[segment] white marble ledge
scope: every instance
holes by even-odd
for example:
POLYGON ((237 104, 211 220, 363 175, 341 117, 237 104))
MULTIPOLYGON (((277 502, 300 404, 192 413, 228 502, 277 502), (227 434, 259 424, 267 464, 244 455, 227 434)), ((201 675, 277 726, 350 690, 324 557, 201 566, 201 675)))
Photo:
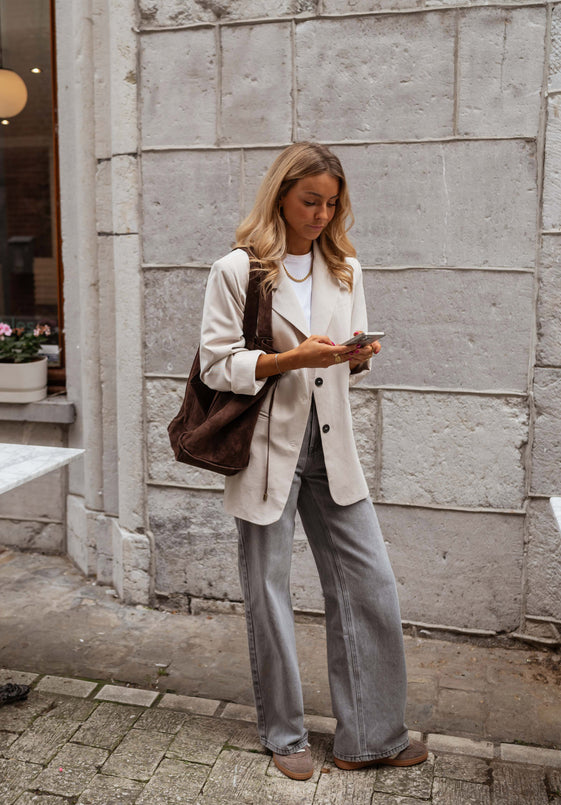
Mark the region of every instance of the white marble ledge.
POLYGON ((0 494, 1 494, 65 465, 82 455, 86 451, 82 449, 64 448, 47 446, 12 444, 0 443, 0 494))
POLYGON ((561 497, 551 497, 550 500, 550 504, 552 508, 554 516, 556 520, 558 528, 561 532, 561 497))

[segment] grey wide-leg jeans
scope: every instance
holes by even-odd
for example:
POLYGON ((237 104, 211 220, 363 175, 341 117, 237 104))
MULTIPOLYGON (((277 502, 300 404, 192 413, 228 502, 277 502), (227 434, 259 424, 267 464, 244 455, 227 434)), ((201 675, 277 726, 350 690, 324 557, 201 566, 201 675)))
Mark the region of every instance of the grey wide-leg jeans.
POLYGON ((391 756, 409 745, 404 718, 406 695, 406 673, 400 615, 395 581, 373 505, 368 498, 348 506, 338 506, 330 496, 315 406, 312 402, 310 415, 287 504, 279 521, 265 526, 238 519, 240 579, 244 595, 251 667, 261 744, 278 754, 290 754, 306 746, 308 736, 303 723, 303 699, 297 659, 293 615, 290 592, 290 574, 295 514, 298 509, 315 559, 325 599, 328 664, 332 705, 337 724, 333 754, 348 761, 369 760, 391 756))

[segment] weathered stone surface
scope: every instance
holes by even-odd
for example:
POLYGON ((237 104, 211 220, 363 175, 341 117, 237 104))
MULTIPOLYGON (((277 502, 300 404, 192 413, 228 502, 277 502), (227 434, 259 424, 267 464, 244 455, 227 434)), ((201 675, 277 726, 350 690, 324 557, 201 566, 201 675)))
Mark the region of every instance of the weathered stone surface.
POLYGON ((553 496, 558 495, 561 488, 561 369, 554 369, 536 368, 534 376, 534 397, 536 413, 532 451, 532 468, 531 491, 536 494, 553 496))
POLYGON ((561 6, 555 4, 552 11, 551 34, 551 48, 549 66, 549 91, 561 90, 561 6))
POLYGON ((96 171, 96 226, 97 232, 106 233, 111 233, 113 229, 112 190, 111 184, 112 170, 110 158, 97 162, 96 171))
POLYGON ((109 701, 122 703, 128 705, 134 705, 148 707, 154 702, 158 695, 156 691, 133 688, 119 685, 104 685, 102 689, 96 694, 95 698, 109 701))
POLYGON ((42 770, 39 764, 10 759, 0 759, 0 801, 7 803, 9 805, 15 801, 19 793, 25 789, 37 776, 42 770))
MULTIPOLYGON (((453 753, 458 756, 462 755, 466 761, 470 757, 492 759, 495 755, 495 749, 493 743, 489 741, 478 741, 453 735, 437 734, 430 734, 427 739, 427 746, 438 754, 442 752, 453 753)), ((485 687, 485 679, 480 686, 472 676, 465 679, 467 690, 481 694, 485 687)), ((451 676, 441 676, 439 682, 442 694, 444 688, 449 687, 448 680, 451 676)), ((444 754, 442 768, 452 767, 457 757, 448 758, 449 763, 444 762, 448 756, 444 754)), ((474 777, 469 777, 461 773, 457 775, 452 774, 448 775, 460 779, 471 779, 476 782, 485 782, 474 777)), ((475 768, 480 768, 479 761, 473 763, 475 768)), ((454 687, 448 693, 459 689, 454 687)), ((442 772, 439 776, 448 776, 442 772)), ((487 765, 482 761, 484 769, 487 765)), ((475 710, 481 710, 477 706, 475 710)))
POLYGON ((226 27, 222 29, 222 73, 221 128, 222 140, 226 143, 242 144, 290 142, 292 129, 291 73, 292 69, 290 35, 290 23, 226 27))
POLYGON ((453 735, 472 735, 477 733, 486 716, 485 698, 478 691, 440 689, 435 709, 435 718, 437 725, 445 723, 453 735))
POLYGON ((511 136, 518 135, 537 136, 538 128, 545 49, 546 8, 520 8, 516 9, 487 9, 465 12, 461 15, 459 25, 459 43, 458 130, 461 135, 482 136, 511 136))
POLYGON ((63 523, 50 523, 22 520, 13 520, 0 518, 1 542, 7 546, 15 546, 20 549, 24 549, 42 552, 58 554, 64 552, 65 542, 65 531, 63 523))
POLYGON ((423 394, 410 392, 384 391, 382 398, 382 415, 383 419, 381 493, 382 500, 400 503, 499 508, 521 508, 524 500, 524 449, 527 439, 528 415, 525 400, 517 398, 480 397, 472 395, 423 394))
MULTIPOLYGON (((135 724, 135 728, 140 729, 155 730, 161 732, 175 734, 183 724, 186 717, 184 713, 157 709, 155 710, 145 710, 144 712, 135 724)), ((174 694, 166 694, 170 697, 174 694)), ((216 705, 212 711, 212 714, 216 708, 216 705)))
POLYGON ((141 38, 141 104, 142 138, 144 146, 175 146, 203 144, 214 145, 216 140, 216 41, 214 32, 208 28, 157 33, 141 38), (178 77, 180 90, 171 92, 169 88, 178 86, 178 77))
POLYGON ((453 135, 454 107, 454 15, 445 12, 404 16, 373 16, 346 19, 312 20, 298 24, 296 30, 296 66, 298 85, 298 139, 328 140, 344 140, 417 139, 453 135), (318 88, 318 74, 322 78, 318 88))
POLYGON ((154 774, 144 789, 140 797, 136 801, 136 805, 152 805, 156 802, 160 805, 176 805, 177 803, 193 801, 202 788, 207 778, 210 769, 202 764, 190 763, 164 758, 154 774))
POLYGON ((171 735, 158 732, 154 730, 140 730, 132 729, 124 738, 105 763, 102 768, 103 773, 139 780, 149 780, 163 757, 172 739, 171 735))
MULTIPOLYGON (((235 750, 229 750, 221 753, 214 764, 211 773, 205 786, 204 794, 206 798, 227 802, 237 801, 250 805, 259 801, 266 770, 270 762, 270 758, 259 754, 242 752, 235 750)), ((313 796, 313 787, 310 786, 310 803, 313 796)), ((303 805, 307 802, 303 799, 303 805)))
POLYGON ((509 631, 517 627, 520 615, 524 529, 523 518, 519 516, 447 511, 378 505, 376 508, 398 585, 402 616, 406 620, 447 624, 453 626, 509 631), (499 565, 503 569, 499 575, 496 570, 499 565))
POLYGON ((255 150, 249 149, 244 149, 242 157, 243 159, 243 177, 241 207, 242 216, 248 214, 252 208, 255 201, 257 192, 262 180, 276 158, 280 154, 282 149, 260 149, 255 150))
POLYGON ((439 754, 435 762, 435 777, 444 777, 448 779, 462 780, 486 785, 489 781, 490 771, 488 762, 480 758, 472 757, 464 757, 460 755, 453 755, 439 754))
POLYGON ((544 770, 537 767, 524 766, 500 762, 493 762, 493 783, 492 787, 493 805, 527 805, 531 803, 535 805, 547 805, 548 799, 544 779, 545 775, 544 770))
POLYGON ((97 683, 65 677, 46 675, 37 683, 35 690, 85 698, 97 687, 97 683))
POLYGON ((234 151, 220 151, 204 153, 186 151, 180 152, 145 153, 143 157, 143 189, 142 193, 143 213, 143 243, 144 263, 172 265, 191 263, 209 264, 229 251, 239 217, 240 155, 234 151))
POLYGON ((187 25, 191 23, 264 18, 310 13, 316 10, 317 0, 281 0, 277 2, 270 0, 220 0, 210 3, 199 0, 140 0, 140 13, 143 26, 152 28, 162 26, 187 25))
POLYGON ((148 495, 150 526, 155 538, 156 564, 156 589, 160 591, 187 592, 196 595, 240 600, 237 560, 237 535, 233 519, 223 513, 221 494, 178 489, 149 488, 148 495))
POLYGON ((341 159, 348 179, 357 223, 351 234, 363 265, 432 266, 533 266, 535 259, 535 213, 537 200, 535 146, 530 141, 472 141, 436 143, 384 144, 365 146, 338 146, 333 149, 341 159))
POLYGON ((36 787, 50 793, 68 796, 75 796, 81 793, 88 783, 108 757, 108 752, 103 749, 73 744, 67 744, 52 760, 48 767, 34 780, 36 787))
POLYGON ((150 480, 162 484, 171 483, 186 484, 213 489, 222 489, 225 484, 221 475, 179 463, 175 459, 170 443, 167 428, 172 419, 180 409, 185 391, 186 380, 148 379, 146 384, 147 404, 147 434, 148 468, 150 480))
POLYGON ((90 717, 80 728, 73 737, 74 742, 111 750, 115 748, 138 718, 142 712, 141 708, 106 702, 101 702, 90 717))
POLYGON ((145 349, 145 368, 148 373, 175 374, 184 374, 188 376, 200 339, 200 331, 205 289, 208 273, 205 269, 172 269, 168 270, 146 270, 144 283, 145 349))
POLYGON ((139 781, 130 780, 123 777, 101 774, 96 774, 91 780, 88 786, 82 793, 76 805, 112 805, 112 803, 120 805, 132 805, 137 802, 137 798, 144 787, 144 783, 139 781))
POLYGON ((561 796, 561 771, 553 770, 547 770, 546 775, 547 783, 551 792, 560 796, 561 796))
POLYGON ((424 763, 407 768, 389 767, 380 766, 374 786, 375 791, 426 799, 430 797, 434 770, 434 756, 429 752, 429 757, 424 763))
POLYGON ((25 733, 7 749, 9 756, 18 760, 44 764, 50 761, 75 732, 79 725, 77 721, 56 718, 49 715, 39 717, 25 733))
POLYGON ((139 160, 136 155, 126 154, 120 154, 114 156, 111 162, 112 168, 112 186, 113 232, 117 234, 125 234, 138 233, 139 227, 139 160))
POLYGON ((370 328, 386 331, 381 353, 373 359, 371 375, 360 385, 375 385, 454 388, 462 389, 527 391, 528 381, 528 356, 533 331, 534 305, 534 279, 531 273, 511 272, 410 269, 394 271, 365 270, 363 274, 370 328))
POLYGON ((55 795, 43 794, 45 795, 26 792, 17 799, 16 805, 67 805, 68 801, 66 798, 59 797, 55 795))
MULTIPOLYGON (((167 693, 162 697, 157 706, 163 708, 169 708, 175 711, 181 711, 210 716, 215 713, 220 703, 219 700, 189 696, 179 695, 171 693, 167 693)), ((175 717, 179 714, 174 713, 175 717)))
POLYGON ((227 720, 215 720, 202 716, 189 716, 174 738, 166 753, 166 757, 178 760, 210 765, 214 764, 232 732, 232 722, 227 720))
POLYGON ((55 697, 37 693, 33 696, 15 703, 10 708, 4 707, 0 709, 0 730, 4 730, 21 733, 41 714, 48 710, 52 707, 55 697))
POLYGON ((535 499, 530 502, 528 513, 528 535, 529 539, 527 560, 528 592, 526 611, 531 614, 561 619, 561 535, 558 529, 548 500, 539 500, 535 499))
POLYGON ((432 802, 436 805, 465 805, 469 802, 472 805, 490 805, 491 801, 489 788, 486 786, 461 780, 442 778, 435 778, 433 788, 433 793, 432 802))
POLYGON ((549 98, 548 103, 548 117, 546 133, 546 145, 543 198, 543 229, 561 229, 561 97, 557 95, 549 98))
POLYGON ((547 748, 523 746, 519 744, 508 744, 502 743, 500 747, 500 756, 502 760, 514 763, 531 764, 544 767, 561 769, 561 751, 547 748))
POLYGON ((376 768, 362 770, 360 774, 342 773, 332 764, 325 766, 330 772, 321 774, 317 787, 317 791, 314 801, 314 805, 338 805, 342 803, 353 803, 353 805, 371 805, 372 800, 372 792, 376 778, 376 768))
POLYGON ((350 393, 350 398, 353 421, 353 430, 361 462, 369 488, 373 494, 377 483, 377 460, 379 447, 377 439, 377 431, 378 403, 376 393, 365 389, 354 388, 350 393))
POLYGON ((151 579, 151 558, 152 552, 150 540, 145 534, 131 532, 121 527, 117 521, 113 519, 113 559, 112 566, 114 586, 122 600, 127 603, 148 603, 151 579))
POLYGON ((542 241, 539 275, 539 291, 537 307, 537 326, 538 330, 537 359, 538 364, 561 366, 561 237, 544 235, 542 241))

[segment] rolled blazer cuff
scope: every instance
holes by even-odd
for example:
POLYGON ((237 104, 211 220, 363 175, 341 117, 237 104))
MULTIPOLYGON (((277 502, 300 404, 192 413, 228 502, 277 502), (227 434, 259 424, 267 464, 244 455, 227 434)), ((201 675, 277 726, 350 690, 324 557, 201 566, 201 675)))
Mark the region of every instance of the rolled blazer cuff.
POLYGON ((255 395, 265 385, 267 378, 257 379, 255 375, 257 361, 260 355, 265 353, 261 350, 242 350, 233 354, 231 358, 231 387, 233 392, 238 394, 255 395))
POLYGON ((355 370, 350 372, 349 377, 349 384, 351 387, 361 382, 369 373, 371 369, 371 361, 370 360, 358 365, 355 370))

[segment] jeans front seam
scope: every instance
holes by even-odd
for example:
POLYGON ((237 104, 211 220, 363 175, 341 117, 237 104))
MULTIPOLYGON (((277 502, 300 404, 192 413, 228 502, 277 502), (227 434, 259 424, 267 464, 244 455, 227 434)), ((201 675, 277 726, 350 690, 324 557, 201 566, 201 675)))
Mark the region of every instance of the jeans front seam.
MULTIPOLYGON (((334 563, 336 570, 343 603, 343 609, 347 623, 353 680, 360 748, 366 753, 366 731, 363 712, 359 665, 355 636, 355 632, 350 601, 339 553, 336 547, 329 527, 322 513, 321 517, 331 548, 334 563)), ((311 485, 308 486, 320 513, 322 509, 311 485)))
POLYGON ((258 718, 262 725, 262 741, 267 733, 267 726, 261 690, 261 681, 259 671, 253 617, 251 601, 251 591, 243 536, 240 529, 239 541, 240 551, 240 565, 244 578, 244 586, 247 593, 247 597, 244 590, 244 605, 246 613, 246 617, 251 669, 254 681, 255 699, 258 718))

